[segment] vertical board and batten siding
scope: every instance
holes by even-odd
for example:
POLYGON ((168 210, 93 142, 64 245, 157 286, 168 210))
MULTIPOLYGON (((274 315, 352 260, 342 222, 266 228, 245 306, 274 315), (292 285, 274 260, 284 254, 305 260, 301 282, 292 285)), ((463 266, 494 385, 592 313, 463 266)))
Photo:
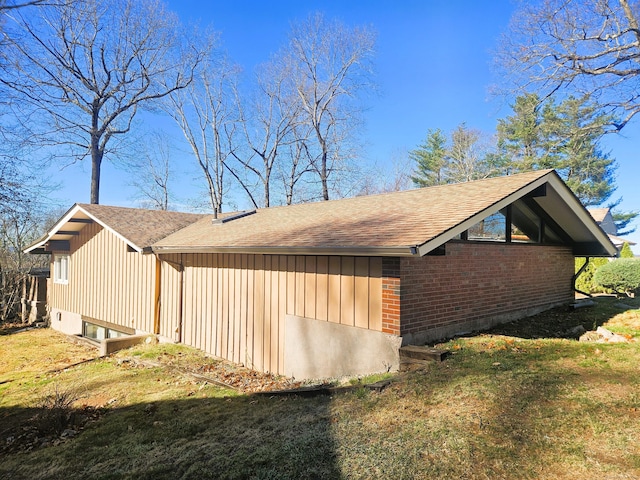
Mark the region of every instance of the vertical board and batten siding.
MULTIPOLYGON (((59 252, 59 254, 70 254, 68 284, 50 283, 49 303, 52 308, 76 313, 83 316, 146 332, 153 332, 155 303, 154 292, 156 260, 153 255, 143 255, 137 252, 129 251, 125 242, 108 230, 96 223, 87 224, 70 242, 70 252, 59 252)), ((52 262, 56 255, 54 251, 52 262)))
POLYGON ((160 256, 162 263, 160 333, 165 336, 235 362, 244 364, 257 370, 278 373, 284 372, 284 319, 289 314, 378 331, 382 331, 382 260, 378 257, 346 257, 228 254, 173 254, 160 256), (183 265, 182 318, 180 315, 180 265, 183 265), (177 324, 182 319, 182 330, 177 324))

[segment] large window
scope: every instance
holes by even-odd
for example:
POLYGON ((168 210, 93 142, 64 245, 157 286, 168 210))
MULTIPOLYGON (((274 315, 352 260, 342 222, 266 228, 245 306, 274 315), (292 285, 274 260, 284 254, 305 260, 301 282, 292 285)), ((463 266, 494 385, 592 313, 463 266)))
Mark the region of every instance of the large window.
POLYGON ((54 254, 54 283, 67 284, 69 277, 69 255, 61 254, 54 254))
POLYGON ((563 244, 562 236, 531 207, 524 200, 518 200, 512 204, 482 220, 461 234, 456 238, 464 240, 486 241, 516 243, 563 244))

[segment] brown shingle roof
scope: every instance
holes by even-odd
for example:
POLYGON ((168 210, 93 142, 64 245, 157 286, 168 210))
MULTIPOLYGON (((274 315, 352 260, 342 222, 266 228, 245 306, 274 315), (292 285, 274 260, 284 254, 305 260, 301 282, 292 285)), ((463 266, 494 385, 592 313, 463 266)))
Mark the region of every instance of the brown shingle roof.
POLYGON ((154 250, 178 248, 192 249, 205 248, 293 248, 335 249, 346 248, 393 248, 420 245, 442 234, 551 172, 547 170, 458 184, 446 185, 393 193, 290 206, 261 209, 254 214, 222 224, 213 224, 209 216, 155 243, 154 250))
POLYGON ((150 210, 89 204, 78 204, 78 206, 107 226, 137 246, 143 248, 151 245, 155 242, 197 221, 206 216, 201 214, 193 214, 171 211, 150 210))

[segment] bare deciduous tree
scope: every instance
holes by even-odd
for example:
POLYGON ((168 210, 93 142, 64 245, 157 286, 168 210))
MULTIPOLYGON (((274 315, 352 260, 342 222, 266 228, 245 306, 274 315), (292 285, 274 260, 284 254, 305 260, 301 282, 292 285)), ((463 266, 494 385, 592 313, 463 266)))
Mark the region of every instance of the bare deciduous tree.
POLYGON ((309 141, 312 137, 311 131, 308 125, 304 123, 297 123, 291 131, 291 135, 295 141, 289 142, 286 146, 286 151, 283 156, 287 160, 278 164, 279 174, 284 191, 286 204, 290 205, 294 203, 309 201, 310 199, 303 196, 305 191, 300 188, 300 183, 308 174, 313 173, 313 167, 309 149, 309 141))
POLYGON ((498 66, 507 72, 503 76, 512 82, 509 90, 519 93, 538 92, 543 100, 557 92, 569 93, 579 98, 588 98, 607 112, 612 113, 609 131, 620 131, 640 110, 640 91, 637 87, 640 71, 640 7, 638 1, 620 0, 543 0, 536 2, 523 2, 520 9, 515 14, 508 32, 504 35, 497 56, 498 66))
POLYGON ((456 128, 451 134, 451 144, 447 151, 446 160, 447 158, 446 174, 448 183, 456 183, 470 181, 489 177, 493 173, 487 161, 488 155, 491 151, 491 144, 484 139, 482 132, 476 129, 470 129, 463 123, 456 128))
POLYGON ((139 108, 152 108, 154 101, 189 85, 192 80, 193 71, 200 59, 199 53, 185 45, 187 36, 179 34, 177 17, 168 11, 160 0, 76 0, 65 4, 40 7, 34 11, 24 8, 7 13, 6 28, 12 30, 4 35, 7 57, 14 60, 4 65, 1 81, 19 97, 20 114, 24 124, 41 118, 47 124, 35 125, 40 136, 56 148, 57 155, 66 157, 69 162, 92 158, 91 203, 99 203, 101 161, 117 148, 117 141, 131 130, 133 120, 139 108))
POLYGON ((235 178, 239 181, 255 207, 268 207, 272 204, 273 176, 278 171, 286 191, 287 203, 291 201, 294 187, 305 168, 300 164, 304 159, 304 146, 308 136, 302 133, 306 131, 303 127, 302 107, 289 82, 291 75, 290 64, 277 57, 260 67, 256 76, 256 88, 248 106, 243 106, 239 95, 237 95, 242 127, 243 141, 247 146, 245 155, 235 150, 234 155, 240 167, 251 174, 252 179, 248 181, 243 179, 236 170, 232 169, 235 178), (253 184, 261 187, 261 197, 254 191, 253 184))
POLYGON ((305 21, 293 25, 288 45, 281 54, 290 65, 291 81, 304 110, 305 118, 313 133, 314 143, 307 146, 312 154, 312 165, 318 176, 321 186, 323 199, 328 200, 331 174, 341 167, 341 163, 348 162, 353 153, 349 149, 355 133, 354 127, 358 124, 358 113, 362 110, 356 99, 372 86, 372 60, 377 35, 369 28, 350 28, 337 21, 329 21, 320 14, 314 14, 305 21))
POLYGON ((357 195, 361 196, 402 191, 414 187, 411 174, 414 166, 413 161, 407 154, 406 150, 397 150, 391 156, 391 161, 382 166, 374 165, 370 168, 359 183, 360 187, 357 195))
POLYGON ((178 125, 190 147, 207 183, 210 204, 215 216, 222 212, 225 188, 225 166, 232 154, 233 140, 238 120, 233 93, 239 68, 229 63, 226 58, 217 59, 211 58, 211 44, 206 48, 209 52, 208 59, 203 62, 192 84, 186 89, 174 92, 167 97, 165 109, 178 125))
POLYGON ((169 184, 172 172, 170 146, 165 136, 159 133, 155 133, 149 136, 149 140, 143 153, 141 161, 137 162, 132 165, 133 180, 131 184, 136 190, 142 207, 158 210, 169 210, 170 193, 169 184))

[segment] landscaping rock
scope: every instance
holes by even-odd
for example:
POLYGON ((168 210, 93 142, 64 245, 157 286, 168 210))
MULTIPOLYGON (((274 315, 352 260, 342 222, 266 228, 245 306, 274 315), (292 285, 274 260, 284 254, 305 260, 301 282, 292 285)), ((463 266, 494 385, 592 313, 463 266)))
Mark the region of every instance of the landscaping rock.
POLYGON ((580 336, 579 341, 584 342, 607 343, 629 343, 631 340, 622 335, 616 334, 603 327, 598 327, 596 331, 591 331, 587 332, 580 336))
POLYGON ((596 331, 606 342, 611 343, 628 343, 628 339, 622 335, 616 334, 602 327, 598 327, 596 331))

